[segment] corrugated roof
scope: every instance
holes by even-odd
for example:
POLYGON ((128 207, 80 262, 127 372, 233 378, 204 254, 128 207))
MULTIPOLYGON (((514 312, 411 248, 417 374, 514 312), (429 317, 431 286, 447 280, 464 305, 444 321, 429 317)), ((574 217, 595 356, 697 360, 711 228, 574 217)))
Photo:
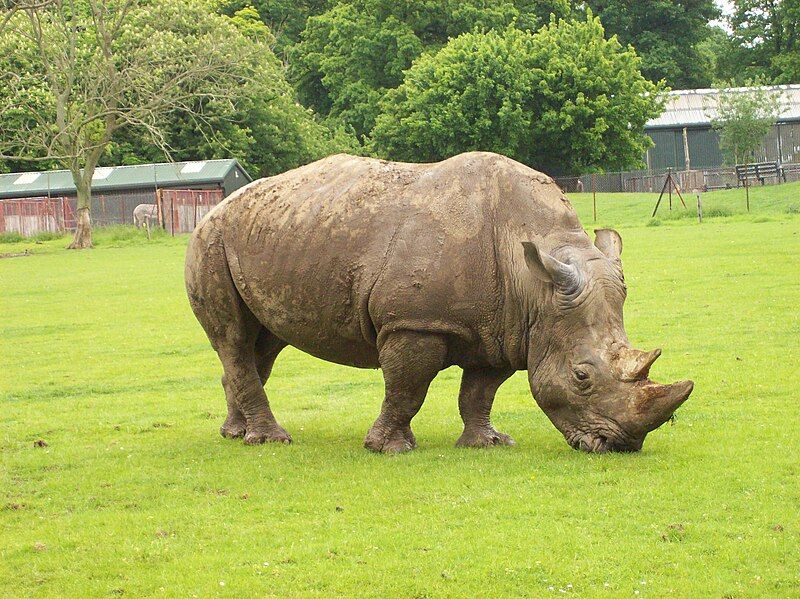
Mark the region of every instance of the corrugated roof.
MULTIPOLYGON (((716 89, 677 90, 668 92, 665 110, 661 116, 648 122, 645 128, 677 127, 709 125, 716 114, 717 98, 720 92, 716 89)), ((778 120, 782 122, 800 120, 800 85, 793 85, 767 86, 759 88, 776 92, 780 92, 783 111, 778 120)), ((754 88, 732 88, 726 91, 737 93, 744 93, 754 88)))
MULTIPOLYGON (((249 181, 253 180, 234 158, 213 160, 111 167, 98 167, 94 174, 92 188, 96 191, 138 188, 151 186, 156 187, 174 187, 182 185, 196 185, 210 183, 221 183, 234 168, 238 168, 249 181)), ((0 174, 0 198, 74 194, 75 190, 71 174, 67 169, 54 171, 0 174)))

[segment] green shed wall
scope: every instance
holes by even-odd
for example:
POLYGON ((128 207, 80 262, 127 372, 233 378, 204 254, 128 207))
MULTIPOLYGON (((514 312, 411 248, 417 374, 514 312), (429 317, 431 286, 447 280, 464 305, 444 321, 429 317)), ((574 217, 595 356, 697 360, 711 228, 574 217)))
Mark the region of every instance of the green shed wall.
MULTIPOLYGON (((792 163, 800 163, 800 122, 776 124, 765 138, 761 147, 754 157, 755 161, 779 161, 785 164, 792 163)), ((646 130, 656 146, 649 150, 649 167, 653 170, 671 168, 684 171, 685 161, 682 127, 646 130)), ((725 159, 719 148, 719 134, 708 126, 701 128, 687 128, 687 135, 692 169, 713 169, 725 166, 725 159)))

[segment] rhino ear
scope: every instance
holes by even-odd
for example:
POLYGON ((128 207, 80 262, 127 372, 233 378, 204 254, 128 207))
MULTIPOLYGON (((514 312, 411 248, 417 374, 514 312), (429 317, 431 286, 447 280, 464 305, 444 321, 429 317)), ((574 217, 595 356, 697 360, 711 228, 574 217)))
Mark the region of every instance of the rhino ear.
POLYGON ((622 250, 622 239, 619 233, 613 229, 595 229, 596 236, 595 241, 595 246, 608 258, 613 261, 620 261, 622 250))
POLYGON ((578 269, 573 265, 564 263, 551 256, 547 253, 540 250, 534 242, 522 242, 524 250, 526 263, 529 269, 535 277, 543 281, 554 284, 561 292, 567 295, 573 295, 579 293, 581 286, 581 278, 578 269))

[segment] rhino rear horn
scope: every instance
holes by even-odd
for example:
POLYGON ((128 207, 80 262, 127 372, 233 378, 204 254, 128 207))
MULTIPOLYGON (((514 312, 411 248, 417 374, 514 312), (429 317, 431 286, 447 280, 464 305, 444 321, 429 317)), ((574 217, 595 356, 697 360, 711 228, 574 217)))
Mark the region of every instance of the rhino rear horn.
POLYGON ((620 234, 615 229, 595 229, 595 246, 608 258, 613 261, 620 261, 623 246, 620 234))
POLYGON ((626 349, 621 352, 619 368, 621 379, 628 382, 640 380, 647 378, 651 366, 661 354, 661 349, 655 349, 649 352, 633 349, 626 349))
POLYGON ((576 266, 562 262, 543 251, 540 251, 536 244, 532 242, 522 242, 524 249, 526 263, 531 273, 539 279, 554 284, 564 295, 573 296, 578 294, 582 287, 582 279, 579 271, 576 266))

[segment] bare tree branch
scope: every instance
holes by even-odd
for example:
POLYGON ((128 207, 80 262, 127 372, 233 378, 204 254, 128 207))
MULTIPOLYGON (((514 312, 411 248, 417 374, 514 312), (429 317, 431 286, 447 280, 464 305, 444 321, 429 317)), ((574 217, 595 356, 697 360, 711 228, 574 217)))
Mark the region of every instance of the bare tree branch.
POLYGON ((13 0, 3 0, 0 4, 0 34, 7 25, 16 13, 31 10, 40 10, 52 4, 54 0, 15 1, 13 0))

